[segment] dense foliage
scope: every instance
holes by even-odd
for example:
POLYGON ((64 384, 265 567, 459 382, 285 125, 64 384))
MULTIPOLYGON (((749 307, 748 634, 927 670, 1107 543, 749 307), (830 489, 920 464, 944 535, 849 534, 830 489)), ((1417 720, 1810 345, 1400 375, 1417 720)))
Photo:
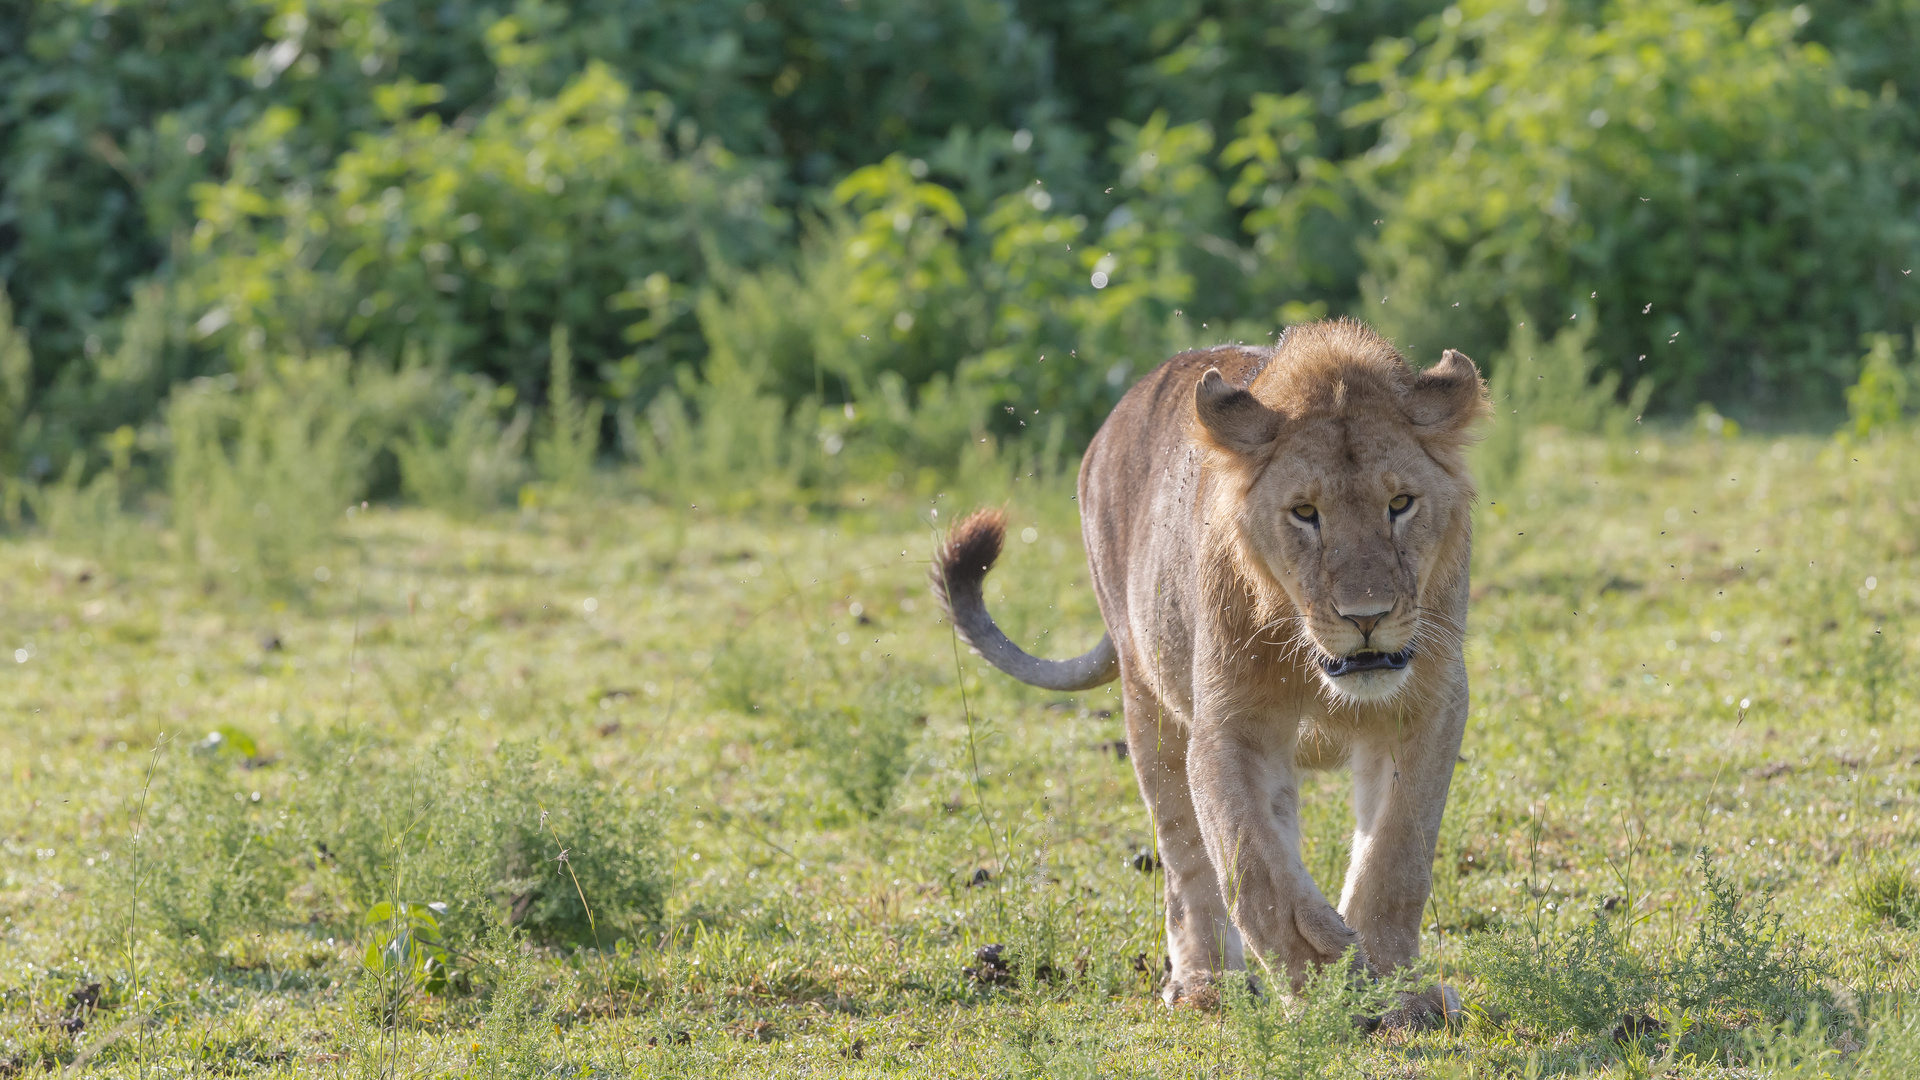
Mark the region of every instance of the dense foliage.
MULTIPOLYGON (((1905 334, 1920 317, 1920 167, 1916 0, 1834 0, 1791 8, 1669 0, 1134 0, 1130 2, 601 0, 483 5, 464 0, 180 0, 143 4, 0 0, 0 274, 32 366, 21 397, 9 390, 4 449, 16 470, 56 475, 77 449, 102 466, 114 429, 149 427, 141 452, 165 449, 161 402, 181 382, 344 348, 357 365, 429 364, 538 400, 558 327, 628 453, 670 457, 724 398, 773 438, 827 446, 882 435, 912 465, 951 467, 980 433, 1082 440, 1127 382, 1176 346, 1272 334, 1291 319, 1350 312, 1383 324, 1419 357, 1451 344, 1491 360, 1521 321, 1589 321, 1595 372, 1616 374, 1620 394, 1650 380, 1655 407, 1686 408, 1701 396, 1768 410, 1838 404, 1872 332, 1905 334)), ((444 442, 462 412, 452 406, 420 417, 444 442)))

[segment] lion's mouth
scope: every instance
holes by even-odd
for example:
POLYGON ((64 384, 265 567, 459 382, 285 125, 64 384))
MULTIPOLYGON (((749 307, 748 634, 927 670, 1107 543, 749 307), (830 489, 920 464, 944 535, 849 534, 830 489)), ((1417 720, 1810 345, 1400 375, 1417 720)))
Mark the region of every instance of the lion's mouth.
POLYGON ((1376 651, 1361 651, 1345 657, 1321 657, 1320 662, 1321 669, 1330 677, 1336 678, 1358 673, 1374 671, 1395 671, 1403 669, 1409 664, 1413 656, 1413 649, 1409 647, 1394 653, 1384 653, 1376 651))

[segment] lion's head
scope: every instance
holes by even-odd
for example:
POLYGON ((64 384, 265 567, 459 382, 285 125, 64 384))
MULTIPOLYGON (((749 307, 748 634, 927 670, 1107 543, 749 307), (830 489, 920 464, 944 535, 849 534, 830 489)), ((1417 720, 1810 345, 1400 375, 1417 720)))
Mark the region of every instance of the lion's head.
POLYGON ((1486 411, 1484 384, 1470 359, 1449 349, 1435 367, 1415 373, 1391 345, 1359 323, 1343 320, 1293 328, 1247 389, 1236 389, 1210 369, 1195 390, 1196 437, 1230 481, 1218 486, 1209 519, 1234 523, 1238 563, 1260 593, 1271 640, 1292 645, 1337 700, 1384 701, 1401 691, 1422 648, 1458 644, 1464 607, 1452 594, 1465 580, 1474 489, 1463 455, 1473 423, 1486 411))

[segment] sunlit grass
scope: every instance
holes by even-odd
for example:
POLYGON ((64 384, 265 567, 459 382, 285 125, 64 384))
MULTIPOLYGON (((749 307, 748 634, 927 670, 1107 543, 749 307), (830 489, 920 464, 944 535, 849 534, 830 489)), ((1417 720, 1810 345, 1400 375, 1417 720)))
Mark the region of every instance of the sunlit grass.
MULTIPOLYGON (((413 509, 358 513, 297 592, 257 600, 158 555, 104 563, 25 537, 0 548, 8 685, 1 728, 0 1071, 77 1060, 110 1073, 380 1074, 818 1075, 1226 1075, 1244 1072, 1252 1014, 1165 1010, 1152 995, 1162 967, 1157 874, 1136 858, 1149 836, 1107 689, 1069 698, 1023 688, 961 655, 971 721, 962 707, 952 643, 924 589, 933 529, 976 502, 1010 500, 1014 543, 988 585, 990 604, 1014 638, 1049 656, 1080 652, 1099 634, 1068 487, 1028 482, 925 502, 854 494, 837 511, 730 518, 633 502, 454 521, 413 509), (462 935, 446 993, 364 963, 397 924, 365 925, 375 900, 450 904, 446 933, 462 935), (461 877, 495 855, 448 821, 485 789, 549 860, 521 886, 461 877), (594 913, 509 937, 485 930, 488 907, 531 894, 564 907, 563 849, 594 913), (672 885, 661 910, 623 895, 613 828, 660 831, 644 844, 672 885), (1015 967, 997 986, 966 975, 985 944, 1002 942, 1015 967), (506 782, 502 756, 534 748, 541 765, 506 782)), ((1538 438, 1517 481, 1482 497, 1469 654, 1475 709, 1440 843, 1425 952, 1432 969, 1477 1003, 1496 999, 1466 942, 1504 927, 1568 936, 1598 908, 1635 953, 1657 964, 1693 938, 1708 900, 1699 849, 1756 914, 1766 900, 1827 964, 1838 1009, 1865 1010, 1920 989, 1911 871, 1920 731, 1913 681, 1920 473, 1909 437, 1847 447, 1807 437, 1724 440, 1675 435, 1624 442, 1538 438)), ((1701 1013, 1642 1041, 1544 1031, 1479 1014, 1457 1032, 1378 1034, 1339 1052, 1340 1067, 1379 1076, 1601 1071, 1627 1077, 1670 1050, 1676 1076, 1729 1076, 1760 1016, 1701 1013)), ((1303 826, 1308 867, 1334 890, 1351 824, 1343 774, 1310 781, 1303 826)))

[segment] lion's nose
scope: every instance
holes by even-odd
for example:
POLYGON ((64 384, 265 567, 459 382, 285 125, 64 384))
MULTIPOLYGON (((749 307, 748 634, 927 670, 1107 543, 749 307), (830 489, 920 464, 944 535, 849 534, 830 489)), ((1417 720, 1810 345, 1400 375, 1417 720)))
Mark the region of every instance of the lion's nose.
POLYGON ((1368 639, 1382 618, 1391 611, 1391 607, 1368 612, 1357 611, 1339 611, 1340 616, 1355 625, 1363 635, 1363 639, 1368 639))

